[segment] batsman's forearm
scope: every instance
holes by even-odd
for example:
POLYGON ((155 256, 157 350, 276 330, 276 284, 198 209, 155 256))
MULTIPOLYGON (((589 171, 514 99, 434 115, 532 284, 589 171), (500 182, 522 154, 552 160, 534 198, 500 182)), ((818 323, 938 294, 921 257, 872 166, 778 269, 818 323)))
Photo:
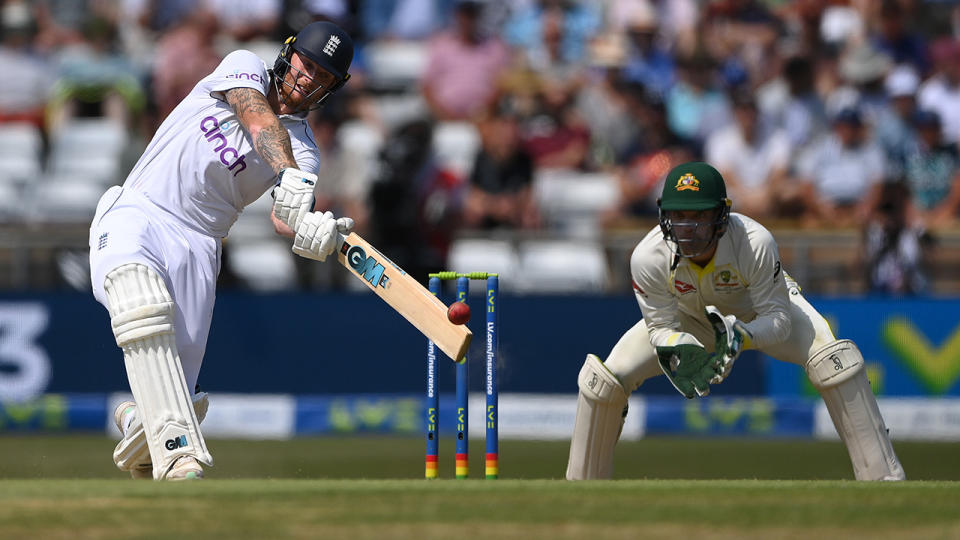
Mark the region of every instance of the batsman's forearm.
POLYGON ((294 158, 289 134, 273 111, 264 95, 255 89, 249 88, 236 88, 228 90, 225 94, 226 101, 234 110, 241 124, 251 136, 254 148, 263 161, 268 164, 276 174, 282 169, 289 167, 296 168, 297 164, 294 158))

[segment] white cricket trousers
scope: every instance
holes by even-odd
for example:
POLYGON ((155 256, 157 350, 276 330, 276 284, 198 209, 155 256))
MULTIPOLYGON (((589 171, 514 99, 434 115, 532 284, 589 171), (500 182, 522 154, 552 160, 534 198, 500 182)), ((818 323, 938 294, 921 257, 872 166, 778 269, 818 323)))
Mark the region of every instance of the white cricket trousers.
POLYGON ((190 228, 176 217, 157 206, 139 192, 114 186, 100 198, 89 236, 91 279, 94 296, 102 305, 107 306, 103 285, 107 274, 123 264, 140 263, 154 270, 163 279, 174 302, 174 318, 176 343, 189 393, 194 391, 205 351, 214 307, 216 281, 220 267, 221 244, 219 239, 190 228))

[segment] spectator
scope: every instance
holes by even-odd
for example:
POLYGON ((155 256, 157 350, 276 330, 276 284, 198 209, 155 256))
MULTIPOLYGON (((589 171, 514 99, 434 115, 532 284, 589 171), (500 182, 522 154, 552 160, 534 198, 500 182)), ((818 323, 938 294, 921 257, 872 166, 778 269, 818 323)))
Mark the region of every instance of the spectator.
POLYGON ((476 0, 458 0, 455 10, 454 23, 451 29, 435 37, 428 46, 428 64, 422 80, 422 89, 424 97, 435 118, 441 120, 459 120, 468 119, 484 111, 494 100, 499 76, 508 66, 509 54, 506 46, 499 38, 481 35, 479 23, 483 4, 476 0))
POLYGON ((843 84, 837 88, 832 88, 826 98, 827 113, 832 116, 845 108, 857 108, 863 114, 865 123, 875 125, 879 111, 887 107, 888 99, 884 86, 885 79, 893 66, 893 62, 887 55, 868 45, 860 45, 852 48, 844 52, 840 59, 839 70, 843 84))
POLYGON ((674 133, 698 146, 703 144, 709 135, 729 122, 731 113, 728 100, 718 82, 715 62, 702 51, 681 61, 678 82, 671 88, 666 97, 666 108, 669 126, 674 133))
POLYGON ((757 93, 758 106, 762 115, 768 117, 774 126, 785 130, 790 140, 791 147, 798 149, 802 148, 820 134, 825 128, 827 122, 824 103, 816 92, 814 84, 814 65, 810 58, 803 56, 795 56, 788 59, 784 64, 782 77, 774 80, 758 88, 757 93))
POLYGON ((958 208, 960 210, 960 155, 956 144, 947 143, 943 140, 939 118, 936 113, 928 111, 918 111, 915 116, 914 123, 917 135, 914 146, 905 158, 905 178, 910 189, 914 217, 927 228, 941 228, 956 224, 958 208))
POLYGON ((636 137, 620 157, 616 173, 620 187, 621 194, 619 207, 607 217, 608 221, 624 217, 642 216, 647 218, 658 214, 656 199, 662 190, 663 180, 674 166, 692 160, 696 153, 685 142, 668 128, 666 109, 656 92, 647 92, 641 87, 634 86, 632 90, 626 93, 629 117, 639 128, 636 137))
POLYGON ((929 69, 929 61, 925 40, 909 27, 912 20, 912 10, 905 9, 899 0, 883 0, 879 15, 879 24, 872 36, 872 44, 882 52, 892 58, 895 63, 912 65, 920 74, 926 74, 929 69))
POLYGON ((919 78, 912 67, 904 64, 897 67, 886 77, 884 85, 889 101, 887 106, 877 111, 874 127, 874 136, 886 155, 890 177, 898 177, 903 175, 907 154, 915 144, 916 137, 912 123, 916 112, 916 92, 919 86, 919 78))
POLYGON ((519 126, 516 118, 508 112, 499 109, 479 122, 479 130, 481 137, 481 147, 476 157, 465 199, 463 217, 465 227, 486 229, 501 228, 517 229, 535 227, 539 222, 539 215, 532 196, 533 170, 533 159, 519 142, 519 126))
POLYGON ((145 92, 140 83, 142 75, 119 50, 118 32, 112 21, 97 16, 87 21, 83 30, 85 42, 61 50, 57 56, 57 81, 48 112, 50 131, 55 132, 66 119, 73 117, 105 117, 122 126, 131 126, 133 118, 142 110, 145 100, 145 92))
POLYGON ((458 178, 439 168, 431 146, 433 127, 427 120, 414 120, 397 128, 386 140, 379 157, 378 172, 373 179, 370 190, 370 223, 371 241, 411 275, 421 276, 444 267, 448 248, 453 235, 459 226, 457 220, 461 214, 458 189, 462 186, 458 178))
POLYGON ((781 198, 792 198, 791 187, 785 179, 789 164, 790 154, 789 138, 782 129, 769 127, 759 121, 756 102, 747 89, 734 93, 734 122, 710 136, 707 140, 705 150, 706 160, 714 165, 725 179, 730 199, 737 201, 737 210, 753 218, 767 217, 774 213, 781 198))
POLYGON ((675 67, 672 54, 656 40, 657 14, 650 2, 642 1, 625 13, 616 15, 626 21, 624 29, 628 45, 626 63, 623 69, 623 77, 628 81, 640 84, 664 98, 675 82, 675 67))
POLYGON ((845 227, 865 222, 875 208, 881 185, 885 178, 884 156, 880 147, 869 141, 860 112, 854 109, 844 109, 834 119, 832 131, 822 136, 800 155, 796 164, 797 174, 803 183, 803 198, 804 208, 809 224, 845 227))
POLYGON ((864 252, 867 283, 870 291, 892 294, 918 294, 927 289, 928 280, 924 270, 925 254, 931 243, 931 238, 922 227, 910 224, 907 211, 910 199, 910 189, 901 181, 883 185, 877 212, 864 226, 864 252))
POLYGON ((184 22, 158 40, 153 72, 153 97, 156 105, 157 123, 167 116, 173 109, 191 90, 198 81, 212 71, 219 64, 221 57, 213 47, 213 40, 217 34, 217 18, 205 10, 195 10, 184 22))
POLYGON ((507 22, 503 33, 508 44, 521 50, 535 50, 543 48, 543 40, 550 32, 545 32, 546 26, 553 24, 549 19, 562 18, 564 30, 558 43, 559 55, 565 62, 581 62, 587 59, 587 47, 590 40, 600 29, 602 22, 597 4, 593 2, 581 2, 573 0, 537 0, 516 10, 507 22))
POLYGON ((0 72, 8 75, 0 78, 0 122, 24 122, 33 124, 40 128, 44 127, 44 110, 50 93, 52 82, 50 75, 51 71, 46 60, 32 49, 31 44, 36 32, 29 6, 23 2, 9 2, 0 7, 0 72))
POLYGON ((594 40, 591 46, 591 67, 585 80, 585 84, 576 95, 576 111, 586 122, 591 134, 590 160, 592 165, 600 169, 614 166, 618 157, 621 157, 638 134, 639 127, 629 114, 627 93, 633 88, 643 86, 625 81, 621 69, 625 60, 625 41, 621 35, 613 34, 594 40))
POLYGON ((522 133, 523 144, 532 157, 537 168, 549 168, 582 169, 587 168, 591 139, 589 127, 574 107, 574 96, 550 85, 544 85, 536 97, 536 108, 534 114, 525 120, 522 133))
POLYGON ((918 94, 918 105, 923 109, 935 112, 939 115, 945 140, 952 143, 960 143, 960 59, 960 42, 955 39, 946 39, 935 44, 933 48, 933 56, 935 68, 935 74, 922 84, 918 94))

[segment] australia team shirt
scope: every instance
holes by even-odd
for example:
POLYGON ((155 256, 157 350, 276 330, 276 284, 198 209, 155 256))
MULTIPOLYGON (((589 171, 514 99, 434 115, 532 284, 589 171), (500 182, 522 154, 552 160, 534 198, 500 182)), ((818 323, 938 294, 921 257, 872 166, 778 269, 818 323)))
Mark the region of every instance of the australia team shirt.
POLYGON ((671 269, 675 246, 666 242, 659 227, 655 227, 637 246, 631 256, 631 271, 635 293, 654 346, 666 346, 681 342, 676 334, 684 334, 678 313, 705 320, 704 308, 713 304, 725 315, 735 315, 751 334, 752 347, 758 348, 782 342, 789 337, 790 328, 788 291, 776 244, 771 233, 756 221, 737 213, 731 213, 726 233, 720 238, 714 258, 703 269, 682 257, 675 269, 671 269))

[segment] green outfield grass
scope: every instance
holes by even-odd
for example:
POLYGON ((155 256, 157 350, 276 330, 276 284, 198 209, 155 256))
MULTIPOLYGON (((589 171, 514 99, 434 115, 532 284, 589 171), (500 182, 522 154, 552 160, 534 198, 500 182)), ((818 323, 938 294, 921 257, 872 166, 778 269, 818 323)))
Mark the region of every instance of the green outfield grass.
MULTIPOLYGON (((846 452, 838 442, 655 438, 618 446, 616 481, 575 483, 563 481, 567 443, 501 441, 501 480, 452 480, 452 441, 441 447, 441 481, 423 481, 423 442, 419 439, 372 437, 298 439, 290 441, 208 441, 217 462, 202 483, 158 483, 125 479, 109 460, 114 442, 100 436, 2 436, 0 444, 0 538, 460 538, 814 538, 960 538, 960 444, 899 443, 895 446, 912 481, 897 484, 853 482, 846 452)), ((473 444, 472 473, 482 475, 482 440, 473 444)))

